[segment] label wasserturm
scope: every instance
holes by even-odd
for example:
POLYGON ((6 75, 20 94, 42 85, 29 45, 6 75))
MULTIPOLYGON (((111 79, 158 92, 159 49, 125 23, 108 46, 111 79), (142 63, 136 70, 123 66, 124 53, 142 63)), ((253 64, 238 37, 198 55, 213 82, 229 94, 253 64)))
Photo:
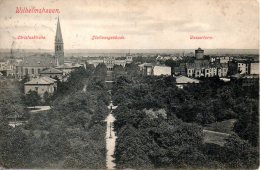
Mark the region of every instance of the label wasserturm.
POLYGON ((60 13, 59 9, 48 9, 44 8, 28 7, 16 7, 16 13, 49 13, 47 14, 52 13, 60 13))

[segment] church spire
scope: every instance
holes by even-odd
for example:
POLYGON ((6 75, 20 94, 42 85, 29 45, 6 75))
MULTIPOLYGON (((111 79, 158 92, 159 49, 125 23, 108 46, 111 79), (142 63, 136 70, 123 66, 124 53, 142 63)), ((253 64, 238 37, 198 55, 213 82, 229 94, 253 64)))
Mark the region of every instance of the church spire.
POLYGON ((60 24, 59 18, 58 16, 57 27, 55 39, 55 57, 57 65, 61 65, 64 64, 64 49, 63 45, 64 47, 62 36, 60 24))
POLYGON ((59 17, 58 18, 57 26, 56 33, 55 42, 61 42, 59 43, 63 42, 61 30, 60 24, 59 17))

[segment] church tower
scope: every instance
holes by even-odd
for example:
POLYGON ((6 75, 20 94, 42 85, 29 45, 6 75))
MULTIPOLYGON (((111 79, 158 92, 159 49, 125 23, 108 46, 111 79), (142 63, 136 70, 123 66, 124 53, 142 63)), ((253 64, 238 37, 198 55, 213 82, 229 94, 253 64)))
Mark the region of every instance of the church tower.
POLYGON ((55 57, 56 63, 57 65, 61 65, 64 64, 64 51, 63 42, 61 30, 59 19, 59 16, 58 18, 57 27, 56 31, 55 42, 55 57))

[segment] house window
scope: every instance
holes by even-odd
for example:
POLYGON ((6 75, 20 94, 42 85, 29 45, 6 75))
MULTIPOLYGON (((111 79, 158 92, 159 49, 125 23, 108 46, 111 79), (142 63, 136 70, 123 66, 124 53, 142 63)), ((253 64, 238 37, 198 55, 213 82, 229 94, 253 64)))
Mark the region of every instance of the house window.
POLYGON ((34 74, 34 68, 32 68, 32 74, 34 74))
POLYGON ((35 87, 35 91, 38 91, 38 87, 35 87))
POLYGON ((207 73, 209 73, 209 70, 206 70, 207 73))
POLYGON ((41 70, 39 69, 38 69, 38 73, 39 75, 41 70))

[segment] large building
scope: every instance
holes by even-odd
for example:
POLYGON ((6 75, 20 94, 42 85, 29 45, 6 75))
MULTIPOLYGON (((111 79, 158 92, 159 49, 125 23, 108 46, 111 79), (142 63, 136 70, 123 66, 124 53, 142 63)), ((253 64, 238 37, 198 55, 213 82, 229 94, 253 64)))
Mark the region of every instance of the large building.
POLYGON ((143 75, 147 75, 160 76, 171 76, 171 67, 166 66, 162 65, 155 65, 151 63, 142 63, 144 64, 140 64, 139 67, 140 70, 143 75))
POLYGON ((205 64, 199 63, 201 64, 191 63, 187 63, 187 76, 190 77, 212 77, 216 76, 221 77, 226 77, 228 72, 228 65, 226 64, 221 64, 211 63, 205 64))
MULTIPOLYGON (((195 50, 195 55, 196 59, 191 63, 186 63, 187 76, 190 77, 197 77, 195 78, 202 77, 212 77, 216 76, 221 77, 226 77, 228 73, 228 63, 227 65, 226 61, 220 62, 220 59, 209 60, 204 58, 204 50, 201 49, 201 48, 197 48, 199 49, 195 50)), ((229 59, 224 59, 227 60, 229 59)), ((184 75, 183 73, 182 75, 184 75)))
POLYGON ((64 53, 63 42, 60 24, 59 18, 58 18, 56 34, 55 39, 55 52, 54 56, 53 56, 49 54, 37 54, 30 56, 24 58, 23 61, 16 66, 16 74, 17 78, 23 78, 24 76, 28 76, 31 78, 35 78, 39 76, 40 72, 41 72, 46 69, 53 67, 56 67, 64 64, 64 53))
POLYGON ((16 66, 16 72, 17 78, 22 78, 25 76, 29 76, 30 78, 34 78, 40 75, 40 72, 48 68, 57 66, 56 65, 55 59, 52 55, 48 54, 37 54, 32 56, 24 58, 22 62, 16 66))
POLYGON ((91 59, 91 58, 87 60, 87 63, 95 66, 93 67, 95 67, 99 64, 105 63, 104 64, 106 65, 107 69, 108 70, 112 71, 115 65, 120 65, 124 67, 126 66, 124 65, 131 63, 132 61, 132 56, 128 55, 125 57, 120 57, 118 60, 117 58, 112 56, 108 57, 102 57, 91 59))

